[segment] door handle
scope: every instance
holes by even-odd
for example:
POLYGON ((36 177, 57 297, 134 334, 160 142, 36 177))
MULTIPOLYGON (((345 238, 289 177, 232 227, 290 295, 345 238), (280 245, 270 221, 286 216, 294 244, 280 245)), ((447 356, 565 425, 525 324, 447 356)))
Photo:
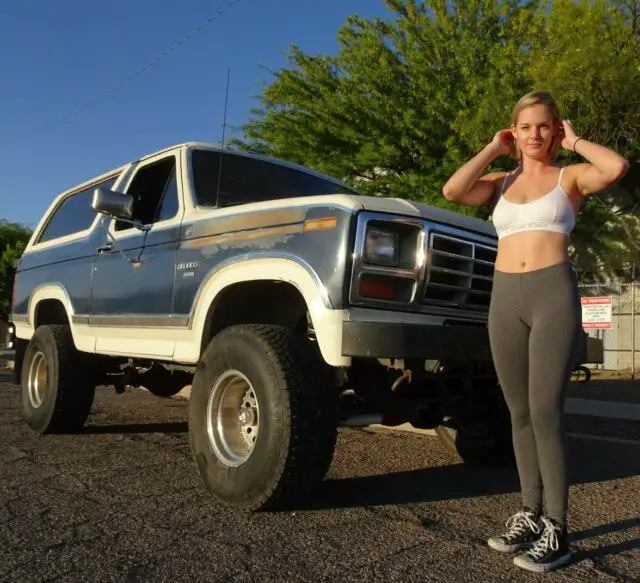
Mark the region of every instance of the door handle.
POLYGON ((97 248, 96 251, 98 255, 105 253, 107 253, 111 251, 113 247, 112 243, 106 243, 106 244, 97 248))

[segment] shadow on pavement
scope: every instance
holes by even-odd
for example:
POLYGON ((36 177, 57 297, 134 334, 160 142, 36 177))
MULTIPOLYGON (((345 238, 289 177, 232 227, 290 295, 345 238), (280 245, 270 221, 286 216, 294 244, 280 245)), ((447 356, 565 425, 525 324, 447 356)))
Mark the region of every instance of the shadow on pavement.
POLYGON ((148 423, 144 424, 139 423, 125 424, 97 425, 86 425, 81 432, 81 434, 132 434, 157 433, 188 433, 188 422, 183 422, 148 423))
POLYGON ((613 523, 602 525, 585 530, 576 532, 572 535, 574 541, 582 540, 631 529, 635 527, 640 527, 640 518, 634 518, 613 523))
MULTIPOLYGON (((460 464, 430 467, 422 469, 363 477, 326 479, 318 488, 314 497, 296 506, 297 510, 321 510, 431 502, 520 492, 516 468, 486 468, 460 464)), ((578 459, 571 462, 570 474, 572 484, 594 483, 637 476, 637 468, 621 464, 601 463, 578 459)), ((595 533, 582 536, 599 536, 595 533)))
MULTIPOLYGON (((636 549, 640 549, 640 538, 633 539, 613 544, 600 546, 594 549, 586 550, 578 550, 574 552, 573 562, 579 562, 584 560, 601 558, 606 556, 622 554, 636 549)), ((581 531, 576 531, 570 535, 572 543, 609 534, 628 530, 640 527, 640 518, 633 518, 595 527, 581 531)))
MULTIPOLYGON (((579 551, 575 551, 573 557, 573 561, 576 562, 582 561, 588 559, 594 559, 612 555, 616 555, 631 551, 636 549, 640 549, 640 539, 633 539, 628 541, 599 547, 591 550, 579 551)), ((637 581, 640 579, 621 579, 624 581, 637 581)))
POLYGON ((460 464, 446 466, 428 467, 423 469, 354 478, 328 479, 319 486, 314 497, 301 504, 299 510, 315 510, 338 509, 429 502, 515 492, 518 490, 517 476, 508 470, 474 468, 460 464))

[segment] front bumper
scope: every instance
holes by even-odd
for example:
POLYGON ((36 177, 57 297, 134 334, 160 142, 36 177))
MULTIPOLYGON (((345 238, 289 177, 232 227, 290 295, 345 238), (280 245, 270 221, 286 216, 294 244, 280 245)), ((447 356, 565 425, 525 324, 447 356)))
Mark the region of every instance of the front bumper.
POLYGON ((391 358, 441 360, 445 361, 458 360, 490 362, 492 359, 487 326, 459 325, 409 324, 374 322, 345 321, 342 327, 342 355, 350 357, 373 358, 391 358))

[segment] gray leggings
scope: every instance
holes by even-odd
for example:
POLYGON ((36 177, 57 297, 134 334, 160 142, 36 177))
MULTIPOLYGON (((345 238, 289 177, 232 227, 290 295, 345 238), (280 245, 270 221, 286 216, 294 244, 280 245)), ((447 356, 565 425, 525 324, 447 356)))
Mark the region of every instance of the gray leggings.
POLYGON ((566 522, 568 494, 563 411, 567 383, 576 361, 581 329, 581 308, 576 276, 572 266, 568 261, 552 266, 524 273, 510 273, 495 271, 489 315, 489 333, 494 364, 511 416, 514 446, 522 494, 523 506, 542 510, 544 490, 544 510, 546 515, 560 522, 566 522))

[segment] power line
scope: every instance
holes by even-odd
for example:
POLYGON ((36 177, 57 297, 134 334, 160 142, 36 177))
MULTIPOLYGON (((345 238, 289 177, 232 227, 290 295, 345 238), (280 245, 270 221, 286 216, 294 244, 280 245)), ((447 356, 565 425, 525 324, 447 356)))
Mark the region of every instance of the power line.
POLYGON ((226 5, 217 11, 170 47, 166 49, 145 65, 129 76, 96 97, 87 101, 74 110, 55 121, 42 128, 47 129, 57 124, 72 118, 80 114, 93 105, 102 101, 107 97, 116 91, 142 75, 157 64, 190 40, 196 35, 240 1, 241 0, 230 0, 226 5))

